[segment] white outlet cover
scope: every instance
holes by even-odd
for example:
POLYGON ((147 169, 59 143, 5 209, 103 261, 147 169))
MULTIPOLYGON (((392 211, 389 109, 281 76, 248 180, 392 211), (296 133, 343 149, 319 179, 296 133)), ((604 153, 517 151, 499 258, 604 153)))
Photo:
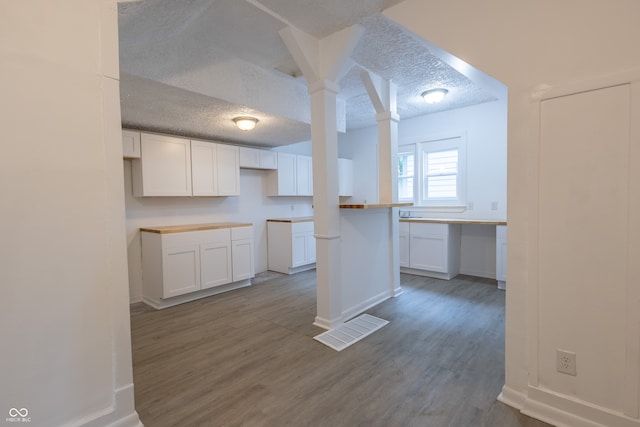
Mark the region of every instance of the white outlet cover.
POLYGON ((556 367, 558 372, 568 374, 568 375, 577 376, 576 363, 576 353, 557 349, 556 352, 557 357, 556 360, 556 367))

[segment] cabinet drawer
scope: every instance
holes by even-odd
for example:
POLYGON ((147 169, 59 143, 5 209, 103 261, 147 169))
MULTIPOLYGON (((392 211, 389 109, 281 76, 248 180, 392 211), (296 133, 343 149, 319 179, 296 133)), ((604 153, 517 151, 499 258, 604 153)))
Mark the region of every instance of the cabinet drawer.
POLYGON ((232 241, 248 239, 253 239, 253 227, 233 227, 235 228, 231 228, 231 239, 232 241))
POLYGON ((410 223, 404 222, 400 222, 399 225, 399 234, 404 235, 408 235, 410 232, 410 223))
POLYGON ((291 225, 291 229, 292 233, 305 232, 313 232, 314 230, 314 223, 311 221, 305 221, 307 222, 302 222, 292 223, 291 225))
POLYGON ((410 233, 413 237, 415 235, 419 236, 432 235, 436 235, 447 236, 449 233, 449 224, 429 223, 419 223, 411 222, 410 225, 410 233))
POLYGON ((215 229, 211 230, 199 231, 199 241, 203 243, 222 242, 230 242, 231 238, 230 237, 230 229, 215 229))

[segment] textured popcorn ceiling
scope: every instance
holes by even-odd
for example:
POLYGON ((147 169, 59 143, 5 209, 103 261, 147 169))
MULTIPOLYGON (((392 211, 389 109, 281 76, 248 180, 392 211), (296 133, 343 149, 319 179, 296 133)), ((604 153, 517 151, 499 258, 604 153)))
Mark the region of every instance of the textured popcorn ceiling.
POLYGON ((128 127, 209 139, 267 146, 284 145, 309 139, 310 110, 306 84, 277 32, 289 23, 317 37, 323 37, 350 25, 361 24, 366 30, 352 56, 354 65, 339 82, 341 88, 338 119, 339 129, 353 129, 375 125, 375 113, 359 75, 366 69, 398 84, 398 112, 401 119, 496 100, 496 91, 477 84, 478 79, 460 73, 445 62, 447 55, 379 14, 381 10, 395 4, 401 0, 222 0, 142 0, 119 4, 122 124, 128 127), (254 131, 242 132, 234 128, 231 118, 243 114, 251 114, 261 119, 254 131), (441 104, 427 105, 420 96, 423 91, 434 87, 446 87, 450 92, 441 104), (268 9, 268 13, 251 2, 268 9))

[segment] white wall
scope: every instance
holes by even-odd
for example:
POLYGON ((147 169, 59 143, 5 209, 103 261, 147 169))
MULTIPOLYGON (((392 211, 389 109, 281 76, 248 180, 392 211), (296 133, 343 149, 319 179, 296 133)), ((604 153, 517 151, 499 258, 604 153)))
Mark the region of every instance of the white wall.
MULTIPOLYGON (((571 290, 605 286, 594 282, 578 283, 578 276, 569 276, 552 292, 542 292, 538 283, 540 272, 538 239, 550 231, 540 221, 540 214, 552 215, 554 211, 539 206, 539 185, 541 172, 552 173, 544 179, 556 179, 566 186, 570 173, 540 169, 539 118, 540 104, 531 99, 536 90, 551 86, 575 85, 586 80, 640 67, 640 50, 636 48, 640 35, 637 19, 640 14, 640 3, 633 0, 618 0, 611 4, 595 0, 541 1, 518 4, 508 0, 495 0, 487 4, 466 0, 432 1, 408 0, 384 12, 387 16, 434 44, 493 76, 507 85, 509 90, 508 151, 509 172, 508 177, 509 228, 508 239, 508 282, 506 316, 506 382, 502 395, 503 401, 560 425, 594 425, 584 419, 597 420, 599 425, 640 425, 637 412, 627 408, 638 407, 638 359, 637 343, 625 348, 609 348, 615 355, 605 357, 595 343, 611 341, 638 342, 638 300, 607 299, 608 311, 625 312, 629 319, 624 330, 609 327, 593 329, 568 317, 567 311, 546 310, 545 307, 571 307, 578 297, 571 290), (591 352, 578 357, 589 362, 588 381, 579 380, 567 387, 566 380, 556 381, 543 376, 545 387, 540 387, 539 366, 546 368, 544 375, 558 376, 549 366, 550 354, 538 354, 538 347, 546 349, 568 344, 591 352), (625 403, 611 404, 609 399, 591 400, 610 386, 609 357, 618 358, 625 360, 625 368, 634 381, 615 387, 624 387, 625 403), (572 322, 573 336, 559 335, 537 327, 537 318, 545 318, 545 325, 572 322), (616 410, 625 406, 626 419, 616 410), (454 22, 457 31, 450 31, 454 22)), ((626 260, 638 252, 638 216, 629 211, 626 238, 607 236, 607 246, 613 242, 626 250, 626 260)), ((634 262, 626 261, 623 268, 627 271, 625 286, 634 296, 638 291, 637 276, 633 274, 634 262)), ((580 298, 581 311, 599 312, 602 308, 597 298, 580 298)), ((590 244, 574 248, 571 259, 591 259, 590 244)), ((581 216, 589 212, 589 202, 577 199, 571 211, 581 216)), ((581 162, 598 163, 596 156, 587 149, 580 151, 581 162)), ((629 206, 608 206, 613 210, 637 206, 637 193, 630 193, 629 206)), ((636 157, 629 157, 629 172, 636 175, 640 162, 636 157)), ((561 241, 571 238, 560 228, 555 238, 561 241)), ((555 212, 569 223, 571 219, 565 211, 555 212)), ((615 389, 612 395, 621 396, 620 389, 615 389)))
MULTIPOLYGON (((495 101, 474 106, 403 120, 399 122, 399 144, 414 144, 418 141, 423 141, 432 135, 439 135, 462 131, 467 133, 467 202, 473 202, 473 209, 462 212, 419 212, 416 208, 414 215, 438 218, 491 219, 502 220, 506 219, 507 143, 507 110, 506 101, 495 101), (498 210, 492 210, 490 204, 494 201, 498 203, 498 210)), ((339 137, 339 156, 354 159, 354 195, 351 199, 355 202, 378 200, 377 187, 377 132, 376 126, 349 132, 339 137)), ((461 273, 490 278, 495 278, 495 227, 475 225, 462 226, 461 247, 461 273)))
POLYGON ((124 229, 124 203, 122 177, 117 41, 117 6, 115 1, 40 1, 2 3, 0 7, 0 90, 2 94, 0 140, 4 141, 0 165, 1 210, 0 285, 0 412, 2 418, 8 417, 10 408, 27 408, 31 426, 76 425, 106 426, 116 422, 121 426, 140 425, 133 406, 133 393, 124 229))
MULTIPOLYGON (((254 226, 255 272, 267 271, 267 238, 266 219, 273 218, 312 216, 312 197, 267 197, 267 186, 266 182, 268 171, 240 169, 240 196, 226 197, 203 197, 199 198, 181 197, 155 197, 137 198, 133 196, 131 176, 131 160, 124 160, 126 205, 126 220, 128 251, 130 296, 131 302, 142 301, 141 246, 139 228, 153 226, 189 224, 215 222, 251 222, 254 226)), ((305 143, 284 147, 281 151, 305 153, 305 143)))
MULTIPOLYGON (((507 110, 506 101, 495 101, 474 106, 417 117, 400 121, 398 132, 399 146, 427 140, 429 136, 461 131, 467 132, 467 201, 474 203, 474 208, 461 213, 428 212, 429 217, 480 219, 506 219, 507 139, 507 110), (492 201, 498 202, 498 210, 491 210, 492 201)), ((377 165, 377 133, 376 126, 348 132, 339 136, 339 156, 354 159, 354 202, 366 199, 370 202, 377 201, 377 168, 370 165, 377 165)))

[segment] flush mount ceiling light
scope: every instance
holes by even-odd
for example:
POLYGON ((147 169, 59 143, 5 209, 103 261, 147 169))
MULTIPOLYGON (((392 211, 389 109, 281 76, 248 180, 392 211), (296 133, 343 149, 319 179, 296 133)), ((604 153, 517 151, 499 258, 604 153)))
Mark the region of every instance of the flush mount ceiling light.
POLYGON ((238 128, 244 131, 248 131, 254 129, 258 121, 258 119, 254 117, 248 116, 242 116, 233 118, 234 122, 238 128))
POLYGON ((437 89, 433 89, 425 91, 421 95, 426 103, 431 104, 435 104, 441 102, 444 98, 448 92, 448 90, 443 88, 439 88, 437 89))

